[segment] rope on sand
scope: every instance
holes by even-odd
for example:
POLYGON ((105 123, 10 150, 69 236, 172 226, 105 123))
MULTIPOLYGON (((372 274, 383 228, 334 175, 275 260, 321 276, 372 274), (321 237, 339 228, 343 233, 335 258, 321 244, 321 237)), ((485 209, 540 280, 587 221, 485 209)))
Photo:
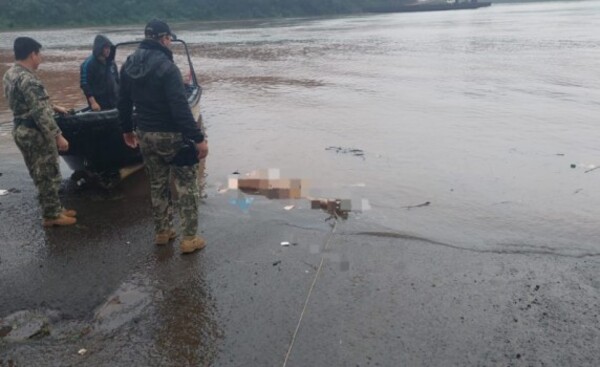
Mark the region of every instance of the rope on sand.
MULTIPOLYGON (((324 262, 325 258, 326 257, 322 256, 319 266, 315 274, 313 281, 309 290, 301 313, 295 330, 283 363, 283 367, 287 367, 286 366, 290 356, 303 319, 305 313, 307 309, 310 298, 317 281, 322 269, 324 262)), ((336 231, 337 227, 337 221, 335 221, 332 229, 328 236, 328 237, 324 246, 324 251, 327 250, 333 236, 336 231)))

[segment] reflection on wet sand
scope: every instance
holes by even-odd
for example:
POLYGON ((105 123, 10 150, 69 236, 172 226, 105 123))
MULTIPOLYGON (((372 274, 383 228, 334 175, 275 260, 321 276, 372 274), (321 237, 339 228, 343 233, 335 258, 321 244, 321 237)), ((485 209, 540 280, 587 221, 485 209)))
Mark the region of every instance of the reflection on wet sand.
MULTIPOLYGON (((222 336, 222 332, 219 328, 216 321, 216 306, 208 285, 205 280, 204 268, 199 263, 202 259, 194 254, 181 259, 177 249, 178 238, 175 242, 163 247, 157 247, 155 253, 156 258, 155 269, 149 269, 149 275, 157 282, 156 287, 160 290, 162 295, 156 304, 156 317, 160 321, 155 323, 156 327, 155 342, 156 348, 169 365, 178 366, 190 365, 197 366, 207 366, 213 363, 218 351, 217 342, 222 336)), ((203 195, 206 183, 206 158, 199 163, 198 182, 201 195, 203 195)))
POLYGON ((194 256, 179 259, 170 245, 156 250, 157 258, 157 270, 152 273, 162 296, 155 306, 157 319, 154 339, 156 348, 167 364, 175 366, 205 366, 212 365, 218 352, 217 344, 223 333, 217 323, 217 314, 216 303, 205 280, 204 270, 200 263, 201 258, 194 256))
POLYGON ((127 243, 127 232, 152 221, 150 206, 148 201, 149 193, 149 185, 145 172, 140 170, 123 181, 120 185, 111 190, 106 190, 93 185, 81 187, 75 182, 68 179, 64 180, 61 192, 61 199, 66 207, 75 208, 78 212, 79 223, 70 231, 46 231, 46 245, 49 251, 59 250, 66 246, 73 246, 80 249, 81 238, 85 238, 85 243, 106 242, 111 230, 124 236, 123 243, 127 243), (78 231, 81 236, 73 236, 72 231, 78 231))

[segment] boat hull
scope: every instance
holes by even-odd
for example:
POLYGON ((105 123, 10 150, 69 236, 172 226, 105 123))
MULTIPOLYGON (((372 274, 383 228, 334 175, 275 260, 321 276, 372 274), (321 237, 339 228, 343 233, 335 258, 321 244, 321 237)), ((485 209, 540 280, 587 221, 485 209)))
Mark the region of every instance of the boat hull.
POLYGON ((84 169, 99 173, 120 168, 129 165, 141 163, 142 159, 139 149, 131 149, 124 143, 120 129, 117 109, 95 112, 83 110, 71 115, 57 117, 57 122, 64 136, 69 142, 69 150, 61 154, 69 167, 75 171, 84 169))
MULTIPOLYGON (((92 179, 102 186, 110 188, 116 186, 121 180, 142 167, 143 159, 139 147, 134 149, 129 147, 124 143, 117 109, 95 112, 86 107, 72 114, 55 117, 58 125, 63 133, 64 137, 69 141, 69 151, 59 153, 66 163, 74 172, 72 177, 75 181, 92 179)), ((202 130, 199 103, 202 89, 198 86, 188 90, 188 103, 196 120, 202 130)))

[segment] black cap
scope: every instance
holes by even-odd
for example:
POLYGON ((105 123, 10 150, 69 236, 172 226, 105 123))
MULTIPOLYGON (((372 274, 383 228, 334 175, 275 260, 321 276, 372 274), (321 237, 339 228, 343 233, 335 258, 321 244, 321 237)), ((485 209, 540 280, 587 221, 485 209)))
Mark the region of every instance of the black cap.
POLYGON ((145 36, 151 38, 158 38, 162 37, 166 35, 171 35, 173 39, 176 39, 176 34, 172 33, 168 24, 161 20, 157 19, 154 19, 147 23, 145 30, 145 36))

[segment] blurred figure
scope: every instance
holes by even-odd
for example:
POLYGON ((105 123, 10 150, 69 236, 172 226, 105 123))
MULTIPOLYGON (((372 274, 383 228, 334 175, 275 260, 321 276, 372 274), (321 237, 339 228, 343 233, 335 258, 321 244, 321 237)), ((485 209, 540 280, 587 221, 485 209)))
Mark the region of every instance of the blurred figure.
POLYGON ((115 47, 108 38, 102 35, 97 35, 94 41, 92 54, 83 62, 80 68, 80 86, 86 97, 89 107, 94 111, 106 110, 116 108, 117 100, 118 96, 119 80, 117 67, 114 61, 115 51, 115 47))
POLYGON ((58 106, 52 106, 44 86, 35 73, 42 61, 41 44, 29 37, 18 37, 14 42, 14 52, 16 63, 3 75, 3 84, 5 96, 14 115, 13 137, 24 158, 25 163, 37 189, 43 217, 43 225, 47 227, 72 225, 76 223, 76 212, 72 210, 66 210, 61 205, 58 192, 61 180, 58 159, 58 151, 68 151, 69 143, 63 136, 54 118, 54 112, 66 114, 66 109, 58 106))
POLYGON ((147 24, 145 30, 145 39, 134 53, 130 55, 121 70, 121 87, 118 105, 119 115, 124 139, 127 145, 133 148, 138 145, 138 139, 151 187, 151 199, 156 231, 155 244, 166 245, 178 235, 173 228, 173 212, 169 182, 172 174, 178 197, 178 205, 183 238, 180 244, 181 253, 190 253, 205 247, 205 241, 197 234, 198 220, 199 191, 197 182, 198 162, 208 154, 208 145, 190 110, 181 73, 173 61, 171 43, 175 36, 165 22, 154 19, 147 24), (132 113, 135 106, 137 131, 133 133, 132 113))

